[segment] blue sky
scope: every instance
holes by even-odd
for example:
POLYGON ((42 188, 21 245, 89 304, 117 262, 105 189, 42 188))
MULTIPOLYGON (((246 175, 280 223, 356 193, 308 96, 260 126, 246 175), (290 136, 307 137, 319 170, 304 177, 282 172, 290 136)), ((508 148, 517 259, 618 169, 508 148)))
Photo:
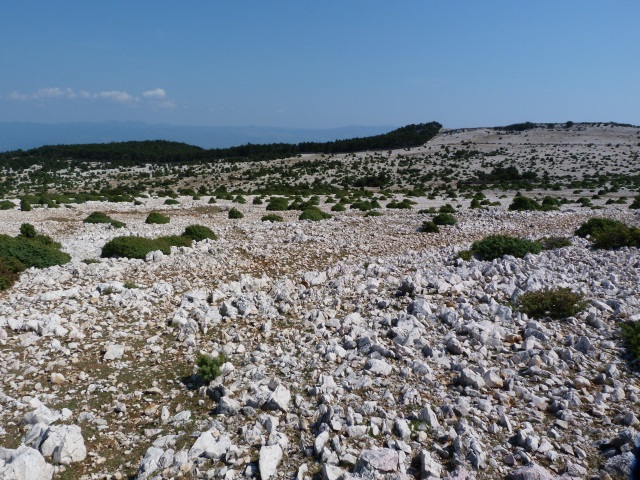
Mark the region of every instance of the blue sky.
POLYGON ((613 121, 640 124, 640 2, 635 0, 437 1, 324 0, 316 3, 297 0, 252 1, 59 1, 6 0, 0 3, 0 43, 0 121, 47 122, 134 120, 182 125, 236 126, 247 125, 318 128, 352 125, 397 125, 436 120, 448 127, 491 126, 516 122, 613 121))

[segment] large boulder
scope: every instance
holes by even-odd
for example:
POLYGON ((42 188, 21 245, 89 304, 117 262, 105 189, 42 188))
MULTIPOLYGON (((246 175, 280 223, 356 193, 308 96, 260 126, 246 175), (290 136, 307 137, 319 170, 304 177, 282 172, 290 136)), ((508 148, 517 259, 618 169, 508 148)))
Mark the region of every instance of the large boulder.
POLYGON ((23 445, 16 449, 10 449, 0 448, 0 478, 4 480, 51 480, 54 470, 53 466, 47 464, 43 456, 35 449, 23 445))

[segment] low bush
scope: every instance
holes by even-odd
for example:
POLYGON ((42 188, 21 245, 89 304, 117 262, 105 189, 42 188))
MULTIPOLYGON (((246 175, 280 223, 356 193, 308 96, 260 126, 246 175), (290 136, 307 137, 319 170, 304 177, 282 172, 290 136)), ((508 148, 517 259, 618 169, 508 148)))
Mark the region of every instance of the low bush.
POLYGON ((261 219, 261 221, 279 222, 283 222, 283 217, 279 215, 275 214, 266 214, 268 215, 264 215, 261 219))
POLYGON ((231 219, 239 219, 244 218, 244 217, 243 213, 234 207, 230 209, 228 213, 228 218, 231 219))
POLYGON ((0 210, 8 210, 13 209, 15 208, 15 204, 13 202, 6 200, 1 200, 0 203, 0 210))
POLYGON ((572 242, 568 238, 555 236, 553 237, 545 237, 538 240, 541 245, 543 250, 551 250, 571 246, 572 242))
POLYGON ((208 203, 209 204, 213 204, 217 203, 217 202, 216 198, 212 196, 209 200, 208 203))
POLYGON ((426 233, 439 233, 440 230, 438 226, 435 222, 431 221, 424 221, 421 226, 420 231, 426 233))
POLYGON ((607 218, 591 218, 577 229, 575 234, 583 238, 588 236, 591 241, 594 248, 603 249, 614 249, 624 247, 640 247, 640 229, 636 227, 631 227, 619 221, 607 218))
POLYGON ((171 199, 167 199, 164 201, 164 205, 179 205, 180 203, 178 200, 169 198, 171 199))
POLYGON ((434 216, 432 220, 435 225, 443 226, 444 225, 455 225, 457 222, 457 220, 452 214, 448 213, 441 213, 435 216, 434 216))
POLYGON ((287 211, 289 203, 287 199, 283 197, 272 197, 266 207, 266 211, 287 211))
POLYGON ((483 260, 492 260, 507 255, 511 255, 515 257, 522 258, 528 253, 537 254, 542 250, 542 245, 537 242, 525 239, 503 235, 492 235, 473 243, 471 250, 472 253, 479 256, 483 260))
POLYGON ((635 359, 640 360, 640 321, 636 321, 631 324, 623 324, 621 325, 623 337, 628 351, 635 359))
POLYGON ((337 203, 332 206, 331 211, 336 212, 342 212, 346 211, 346 207, 343 204, 337 203))
POLYGON ((635 195, 633 202, 629 205, 629 209, 640 209, 640 195, 636 196, 635 195))
POLYGON ((511 211, 532 211, 541 210, 542 206, 535 200, 531 198, 520 195, 521 196, 515 196, 513 200, 508 209, 511 211))
POLYGON ((561 319, 573 316, 586 308, 587 304, 582 294, 574 292, 569 288, 549 288, 543 290, 526 292, 519 296, 516 303, 516 307, 522 312, 533 318, 538 318, 549 317, 555 319, 561 319))
POLYGON ((38 235, 37 234, 35 227, 31 224, 27 223, 22 223, 20 229, 20 236, 28 238, 34 238, 38 235))
POLYGON ((133 236, 123 236, 113 238, 102 247, 101 257, 121 257, 141 259, 145 259, 148 253, 154 251, 159 250, 166 254, 170 254, 172 246, 179 246, 190 247, 192 244, 192 239, 184 236, 171 236, 159 237, 155 239, 133 236))
POLYGON ((373 210, 365 213, 365 217, 376 217, 384 215, 382 213, 378 211, 373 210))
POLYGON ((102 212, 94 211, 82 221, 85 223, 104 224, 110 224, 116 228, 121 228, 126 226, 125 222, 121 222, 113 219, 104 213, 102 212))
MULTIPOLYGON (((67 253, 60 251, 61 245, 54 241, 49 236, 36 234, 32 236, 20 235, 16 237, 12 237, 7 235, 0 235, 0 257, 11 260, 5 260, 5 264, 9 261, 17 261, 16 265, 23 264, 25 269, 30 267, 45 268, 56 265, 61 265, 70 261, 71 257, 67 253)), ((25 226, 20 228, 25 231, 25 226)), ((28 235, 33 235, 29 230, 28 235)))
POLYGON ((169 217, 157 212, 150 212, 145 221, 146 224, 166 224, 170 223, 170 219, 169 217))
POLYGON ((411 209, 413 205, 417 203, 407 199, 403 199, 402 201, 398 202, 394 200, 390 202, 386 205, 387 208, 396 209, 411 209))
POLYGON ((255 205, 260 205, 264 203, 260 197, 254 197, 252 201, 252 204, 255 205))
POLYGON ((209 355, 200 355, 197 357, 196 364, 198 367, 198 374, 207 385, 221 374, 221 366, 226 362, 226 358, 222 353, 216 357, 213 357, 209 355))
POLYGON ((448 213, 450 214, 457 213, 456 209, 450 204, 445 204, 439 208, 439 212, 442 213, 448 213))
POLYGON ((216 234, 208 227, 201 225, 191 225, 186 227, 184 232, 183 232, 182 236, 189 238, 195 241, 201 241, 207 239, 217 240, 216 234))
POLYGON ((235 203, 244 204, 248 203, 247 202, 246 199, 242 196, 240 195, 235 196, 232 201, 235 203))
POLYGON ((26 199, 22 199, 20 202, 20 210, 23 211, 31 211, 32 209, 31 203, 27 200, 26 199))
POLYGON ((326 219, 331 218, 331 215, 323 211, 318 208, 314 207, 315 208, 309 208, 303 211, 299 217, 299 220, 303 220, 320 221, 326 219))

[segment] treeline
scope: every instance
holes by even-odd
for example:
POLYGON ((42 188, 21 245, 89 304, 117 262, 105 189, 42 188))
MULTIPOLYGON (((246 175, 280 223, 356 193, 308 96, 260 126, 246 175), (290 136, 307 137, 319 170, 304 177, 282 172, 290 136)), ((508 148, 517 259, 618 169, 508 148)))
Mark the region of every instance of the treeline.
POLYGON ((107 163, 114 167, 136 166, 151 163, 176 163, 225 161, 270 160, 292 157, 302 153, 348 153, 369 150, 384 150, 414 147, 425 143, 436 135, 443 126, 436 122, 421 124, 409 125, 385 134, 367 137, 338 140, 331 142, 305 142, 297 144, 278 143, 270 144, 249 144, 227 148, 205 149, 183 143, 162 140, 117 142, 101 144, 89 144, 45 146, 24 151, 22 150, 0 153, 0 166, 18 171, 38 164, 42 169, 55 171, 65 168, 82 168, 82 162, 98 162, 107 163))

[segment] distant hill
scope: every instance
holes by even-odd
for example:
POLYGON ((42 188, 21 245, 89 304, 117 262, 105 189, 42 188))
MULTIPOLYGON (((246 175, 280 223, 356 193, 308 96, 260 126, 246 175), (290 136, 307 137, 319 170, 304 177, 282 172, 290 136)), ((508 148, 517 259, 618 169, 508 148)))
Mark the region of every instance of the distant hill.
POLYGON ((344 138, 363 137, 381 134, 392 130, 395 126, 351 126, 328 129, 317 129, 262 127, 253 126, 231 127, 182 126, 136 122, 113 122, 43 124, 37 123, 14 123, 0 122, 0 152, 21 149, 25 150, 47 145, 108 143, 115 142, 154 140, 163 140, 186 143, 204 148, 224 148, 251 143, 256 144, 277 143, 326 142, 344 138))

